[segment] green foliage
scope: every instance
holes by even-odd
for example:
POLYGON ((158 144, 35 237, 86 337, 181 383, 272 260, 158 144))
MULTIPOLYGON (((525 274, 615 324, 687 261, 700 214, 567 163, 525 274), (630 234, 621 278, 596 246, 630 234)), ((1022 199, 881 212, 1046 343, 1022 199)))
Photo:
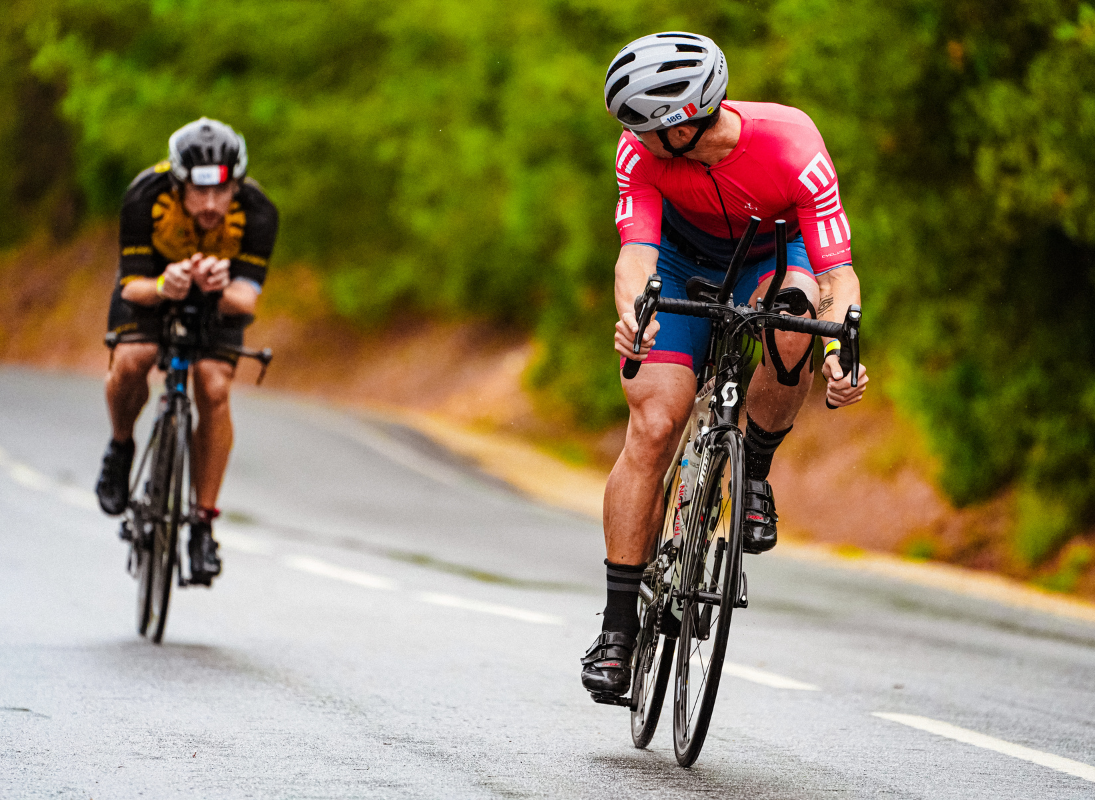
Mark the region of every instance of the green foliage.
POLYGON ((1032 563, 1049 556, 1071 530, 1095 521, 1095 9, 1067 0, 726 0, 705 4, 665 0, 631 6, 600 0, 479 0, 475 5, 447 0, 242 0, 229 4, 205 0, 10 0, 11 12, 0 24, 0 200, 20 213, 0 224, 0 241, 41 222, 76 183, 91 213, 112 214, 130 177, 163 156, 168 133, 201 114, 222 118, 247 134, 253 169, 283 211, 279 255, 318 264, 337 309, 367 326, 409 309, 442 315, 485 315, 535 333, 542 346, 530 380, 593 428, 625 414, 612 350, 615 187, 611 161, 620 128, 602 111, 602 73, 615 51, 633 37, 659 29, 699 29, 722 43, 732 68, 731 97, 795 104, 814 116, 836 162, 856 236, 856 266, 864 287, 869 363, 886 359, 893 398, 919 421, 942 465, 941 484, 957 503, 972 503, 1017 483, 1023 511, 1015 536, 1016 553, 1032 563), (69 131, 43 149, 43 127, 56 97, 69 131))
POLYGON ((905 543, 903 548, 905 557, 914 561, 928 561, 935 558, 940 549, 938 543, 935 538, 928 534, 921 534, 913 537, 905 543))
POLYGON ((1070 592, 1074 591, 1082 578, 1095 561, 1095 548, 1079 540, 1068 545, 1060 555, 1056 570, 1036 580, 1035 583, 1048 590, 1058 592, 1070 592))

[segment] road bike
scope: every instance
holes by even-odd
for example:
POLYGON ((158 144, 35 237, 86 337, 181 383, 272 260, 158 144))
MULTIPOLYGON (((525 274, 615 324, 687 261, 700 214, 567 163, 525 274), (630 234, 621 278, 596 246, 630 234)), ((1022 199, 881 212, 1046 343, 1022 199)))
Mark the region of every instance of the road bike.
MULTIPOLYGON (((169 303, 164 313, 157 364, 165 376, 165 389, 159 398, 152 430, 131 483, 130 500, 124 513, 119 536, 130 544, 126 570, 137 580, 137 631, 157 644, 163 641, 174 573, 180 588, 191 585, 181 557, 180 527, 192 524, 192 510, 196 507, 190 469, 193 414, 188 389, 191 364, 206 351, 207 328, 210 312, 197 303, 183 301, 169 303)), ((258 350, 218 343, 214 349, 218 352, 256 359, 262 366, 256 383, 261 383, 273 354, 269 348, 258 350)), ((112 349, 124 338, 111 331, 106 337, 106 345, 112 349)))
MULTIPOLYGON (((638 354, 643 334, 655 310, 712 319, 712 333, 704 364, 697 378, 697 392, 692 414, 663 485, 664 522, 640 585, 639 606, 640 629, 632 656, 632 696, 594 695, 595 701, 630 707, 633 743, 641 749, 648 745, 656 730, 671 676, 675 669, 673 705, 674 751, 679 764, 688 768, 698 758, 708 730, 718 690, 733 609, 748 607, 747 579, 743 567, 744 444, 739 420, 745 373, 757 342, 765 331, 789 331, 841 339, 840 368, 858 384, 860 306, 851 305, 843 324, 803 317, 810 309, 806 294, 797 288, 781 289, 787 271, 786 224, 776 221, 776 271, 765 297, 756 307, 734 304, 731 292, 760 222, 755 216, 738 243, 722 286, 693 277, 686 285, 687 299, 661 298, 661 280, 653 274, 635 304, 639 327, 632 352, 638 354)), ((623 376, 633 378, 641 362, 628 359, 623 376)))

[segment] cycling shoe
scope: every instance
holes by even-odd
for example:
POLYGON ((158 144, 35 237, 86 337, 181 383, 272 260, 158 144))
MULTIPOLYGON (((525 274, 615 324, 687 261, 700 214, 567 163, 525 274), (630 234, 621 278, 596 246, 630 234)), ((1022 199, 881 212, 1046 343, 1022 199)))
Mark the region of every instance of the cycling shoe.
POLYGON ((213 578, 221 573, 221 561, 217 552, 219 545, 213 538, 211 522, 196 521, 191 524, 190 529, 189 553, 191 561, 191 583, 210 586, 213 578))
POLYGON ((624 695, 629 690, 631 681, 631 658, 636 641, 634 637, 625 633, 608 631, 601 633, 582 658, 582 682, 587 691, 596 694, 624 695))
POLYGON ((776 523, 778 522, 771 485, 766 481, 746 479, 745 485, 744 512, 743 549, 745 553, 758 554, 768 551, 776 545, 777 537, 776 523))
POLYGON ((107 515, 118 515, 124 511, 129 501, 129 478, 135 451, 135 445, 132 439, 125 442, 118 442, 112 439, 103 458, 102 468, 96 486, 96 494, 101 508, 107 515))

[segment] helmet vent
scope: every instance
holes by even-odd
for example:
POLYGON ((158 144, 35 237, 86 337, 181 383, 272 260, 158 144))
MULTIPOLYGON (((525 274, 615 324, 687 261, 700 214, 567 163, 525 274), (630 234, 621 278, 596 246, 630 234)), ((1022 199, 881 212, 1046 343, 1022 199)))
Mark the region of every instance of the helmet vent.
POLYGON ((624 124, 630 126, 643 124, 649 121, 648 118, 632 109, 627 104, 623 104, 617 114, 617 118, 624 124))
POLYGON ((675 49, 679 52, 691 52, 704 54, 708 51, 701 46, 686 44, 677 44, 675 49))
POLYGON ((687 68, 701 66, 702 62, 698 60, 678 60, 674 61, 668 61, 661 65, 657 71, 659 73, 682 68, 687 68))
POLYGON ((676 97, 686 90, 689 85, 687 81, 681 81, 649 89, 644 93, 650 96, 667 97, 676 97))
POLYGON ((703 85, 701 92, 701 98, 705 96, 713 80, 715 73, 715 69, 712 69, 709 74, 703 85))
POLYGON ((630 52, 622 57, 612 64, 606 76, 606 85, 614 72, 623 66, 636 60, 636 55, 634 52, 630 52))
POLYGON ((700 37, 686 33, 675 33, 666 33, 656 34, 656 38, 683 38, 692 39, 697 41, 701 41, 700 37))
POLYGON ((613 99, 620 91, 628 85, 629 81, 629 75, 625 75, 617 81, 611 88, 606 98, 606 105, 611 105, 613 99))

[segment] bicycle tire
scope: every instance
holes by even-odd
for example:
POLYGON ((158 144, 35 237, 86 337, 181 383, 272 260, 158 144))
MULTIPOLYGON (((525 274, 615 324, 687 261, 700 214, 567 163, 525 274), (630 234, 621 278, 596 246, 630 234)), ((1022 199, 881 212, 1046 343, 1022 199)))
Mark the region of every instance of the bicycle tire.
POLYGON ((645 749, 652 739, 658 724, 673 667, 676 640, 658 633, 646 639, 645 646, 636 648, 634 678, 632 690, 633 704, 631 715, 632 737, 635 748, 645 749))
POLYGON ((154 509, 159 505, 156 499, 156 465, 159 461, 159 452, 164 418, 162 414, 156 421, 141 459, 131 489, 132 532, 131 557, 137 561, 132 569, 138 585, 136 613, 137 631, 140 636, 146 636, 150 618, 151 600, 151 546, 155 515, 154 509))
POLYGON ((739 596, 741 576, 744 469, 744 451, 740 431, 732 428, 718 444, 709 445, 707 474, 699 504, 694 501, 685 533, 681 586, 684 593, 681 628, 676 659, 676 679, 674 689, 674 749, 678 764, 687 768, 696 761, 705 741, 717 695, 735 599, 739 596), (721 594, 718 606, 700 600, 691 593, 700 589, 721 594), (726 480, 728 503, 723 503, 723 481, 726 480), (699 666, 699 681, 693 681, 693 670, 699 666), (717 619, 710 621, 717 611, 717 619), (706 618, 706 627, 700 624, 706 618))
MULTIPOLYGON (((656 594, 653 603, 647 605, 643 599, 639 599, 640 632, 637 640, 633 662, 631 725, 633 742, 636 748, 643 749, 649 744, 658 726, 665 695, 672 670, 672 661, 676 643, 675 638, 668 639, 659 633, 660 625, 656 624, 656 616, 666 612, 666 594, 661 584, 665 576, 658 573, 659 568, 652 564, 648 575, 643 578, 656 594)), ((677 463, 665 485, 662 501, 664 509, 662 530, 654 547, 654 564, 662 557, 664 547, 672 541, 680 477, 680 467, 677 463)))
POLYGON ((166 463, 162 511, 158 518, 151 553, 152 580, 151 585, 150 629, 152 641, 157 644, 162 642, 167 619, 174 573, 177 565, 178 541, 178 531, 182 516, 182 491, 186 478, 186 459, 188 450, 190 421, 185 402, 178 399, 169 420, 174 423, 165 427, 165 440, 171 443, 170 448, 164 448, 168 456, 166 463))

